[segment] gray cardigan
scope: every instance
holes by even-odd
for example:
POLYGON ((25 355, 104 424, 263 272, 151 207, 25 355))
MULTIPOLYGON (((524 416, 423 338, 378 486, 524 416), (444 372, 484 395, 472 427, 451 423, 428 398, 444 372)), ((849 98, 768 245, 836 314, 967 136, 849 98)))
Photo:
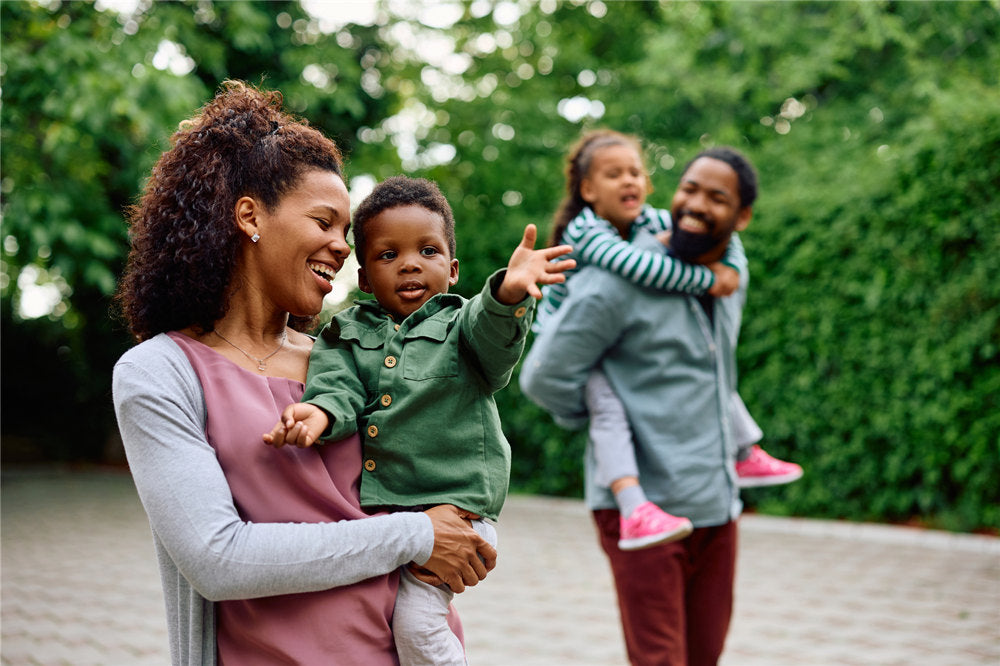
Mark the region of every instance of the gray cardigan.
POLYGON ((127 351, 115 365, 113 383, 114 405, 131 472, 151 525, 165 599, 172 663, 176 665, 216 664, 215 601, 315 591, 345 585, 389 572, 409 561, 424 562, 431 556, 434 541, 432 524, 426 514, 409 512, 336 523, 253 523, 242 521, 236 510, 227 481, 205 436, 206 410, 200 383, 184 352, 163 333, 127 351))

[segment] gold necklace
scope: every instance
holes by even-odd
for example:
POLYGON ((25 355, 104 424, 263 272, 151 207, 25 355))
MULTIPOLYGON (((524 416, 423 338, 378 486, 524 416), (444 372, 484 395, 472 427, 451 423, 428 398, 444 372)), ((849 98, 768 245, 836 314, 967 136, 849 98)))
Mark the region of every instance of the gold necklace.
POLYGON ((262 358, 258 358, 253 356, 229 340, 218 331, 212 330, 216 335, 225 342, 240 352, 249 359, 256 362, 258 371, 263 372, 266 370, 266 361, 279 352, 283 347, 287 339, 287 330, 283 331, 279 345, 276 349, 262 358))

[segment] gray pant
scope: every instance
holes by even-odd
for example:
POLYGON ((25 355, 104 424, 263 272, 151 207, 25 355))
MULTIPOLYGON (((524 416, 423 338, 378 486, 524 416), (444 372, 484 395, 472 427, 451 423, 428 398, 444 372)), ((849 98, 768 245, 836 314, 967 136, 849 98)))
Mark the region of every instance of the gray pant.
MULTIPOLYGON (((448 613, 454 594, 447 585, 433 586, 419 580, 404 566, 401 571, 400 584, 397 594, 393 619, 393 634, 401 666, 466 666, 464 648, 447 623, 448 613)), ((493 525, 481 520, 472 520, 472 527, 495 548, 497 543, 497 533, 493 525)))
MULTIPOLYGON (((629 476, 638 477, 638 469, 635 456, 632 433, 624 407, 602 371, 595 370, 589 375, 585 390, 585 401, 590 416, 589 435, 595 460, 595 483, 607 488, 617 479, 629 476)), ((737 457, 743 459, 751 446, 763 437, 763 433, 748 411, 738 393, 733 391, 730 406, 730 422, 734 439, 738 449, 737 457)))

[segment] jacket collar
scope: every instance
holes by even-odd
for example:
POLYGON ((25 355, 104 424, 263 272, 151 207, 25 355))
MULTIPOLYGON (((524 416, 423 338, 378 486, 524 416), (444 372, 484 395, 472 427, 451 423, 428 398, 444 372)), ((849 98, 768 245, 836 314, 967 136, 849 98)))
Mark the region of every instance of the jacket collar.
POLYGON ((374 327, 382 325, 387 325, 391 322, 400 324, 401 327, 411 328, 447 309, 462 307, 465 300, 462 296, 450 293, 435 294, 417 310, 400 322, 396 322, 390 313, 374 299, 359 300, 353 301, 359 308, 359 319, 374 327))

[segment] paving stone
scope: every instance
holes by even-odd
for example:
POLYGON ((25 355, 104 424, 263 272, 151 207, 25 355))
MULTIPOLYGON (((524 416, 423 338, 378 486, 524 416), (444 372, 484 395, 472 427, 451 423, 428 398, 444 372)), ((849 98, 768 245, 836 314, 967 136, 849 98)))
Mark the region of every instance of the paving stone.
MULTIPOLYGON (((1000 539, 894 527, 749 515, 741 519, 735 611, 721 666, 822 666, 961 665, 1000 664, 1000 539)), ((86 666, 160 666, 169 663, 163 600, 148 524, 127 472, 5 471, 2 481, 2 568, 0 572, 0 663, 4 666, 86 666)), ((512 495, 500 519, 500 564, 485 582, 456 597, 472 666, 622 666, 626 661, 613 584, 588 511, 579 500, 512 495)))

